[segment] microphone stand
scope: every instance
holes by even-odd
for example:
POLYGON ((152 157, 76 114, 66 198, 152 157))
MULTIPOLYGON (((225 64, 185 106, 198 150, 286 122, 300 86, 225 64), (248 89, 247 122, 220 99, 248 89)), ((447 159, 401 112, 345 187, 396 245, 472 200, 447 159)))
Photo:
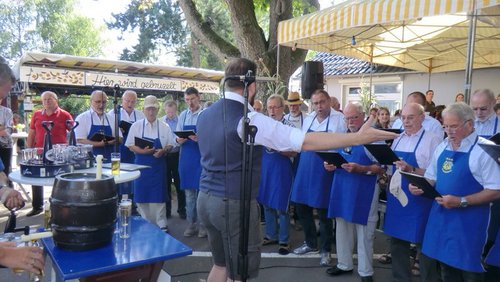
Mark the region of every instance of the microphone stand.
POLYGON ((250 120, 248 117, 248 85, 254 81, 251 81, 252 75, 252 71, 247 71, 249 72, 245 75, 243 96, 244 98, 243 129, 242 140, 243 144, 242 157, 241 189, 240 192, 240 232, 238 262, 238 272, 242 281, 247 281, 248 277, 248 251, 249 227, 251 204, 252 179, 253 153, 255 141, 255 136, 258 130, 256 126, 249 125, 250 120))
POLYGON ((113 99, 114 113, 114 138, 115 136, 114 151, 115 153, 119 152, 119 125, 120 111, 120 107, 118 104, 118 97, 120 89, 120 85, 116 84, 115 83, 113 93, 114 101, 113 99))

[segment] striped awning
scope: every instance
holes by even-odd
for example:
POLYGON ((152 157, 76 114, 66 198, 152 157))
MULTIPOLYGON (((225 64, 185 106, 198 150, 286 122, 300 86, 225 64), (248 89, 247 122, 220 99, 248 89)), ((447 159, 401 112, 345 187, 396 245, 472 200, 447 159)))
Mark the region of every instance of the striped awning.
POLYGON ((334 53, 382 64, 427 72, 439 72, 464 69, 467 56, 467 41, 469 29, 469 14, 476 8, 478 16, 474 54, 474 68, 480 68, 500 66, 500 0, 356 0, 347 2, 307 15, 280 22, 278 29, 278 42, 283 46, 334 53))

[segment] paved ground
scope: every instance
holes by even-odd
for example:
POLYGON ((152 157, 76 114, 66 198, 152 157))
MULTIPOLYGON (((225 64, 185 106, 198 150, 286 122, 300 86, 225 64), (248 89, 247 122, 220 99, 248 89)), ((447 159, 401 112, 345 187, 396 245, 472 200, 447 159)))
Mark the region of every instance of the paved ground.
MULTIPOLYGON (((361 281, 355 270, 353 274, 332 278, 325 274, 326 268, 319 266, 319 255, 311 255, 306 257, 293 255, 281 256, 277 253, 277 246, 263 246, 262 260, 259 277, 255 281, 285 281, 289 282, 294 281, 361 281)), ((175 212, 169 222, 170 234, 192 248, 194 252, 192 256, 180 258, 165 262, 164 268, 172 277, 172 281, 200 282, 205 281, 211 266, 211 260, 207 240, 195 237, 189 238, 181 236, 188 223, 182 219, 175 212)), ((43 214, 29 218, 24 215, 32 208, 29 202, 18 214, 17 226, 43 224, 43 214)), ((375 262, 375 271, 374 280, 379 281, 390 281, 390 265, 383 265, 375 262)), ((374 254, 375 258, 387 250, 387 237, 377 230, 374 254)), ((7 269, 0 269, 0 281, 27 281, 27 275, 17 276, 7 269)), ((291 228, 290 244, 294 247, 300 245, 303 240, 303 235, 301 231, 296 231, 291 228)), ((9 212, 2 206, 0 210, 0 229, 2 232, 9 212)), ((45 273, 47 274, 42 281, 50 281, 50 261, 48 260, 45 273)), ((49 199, 51 191, 50 187, 45 187, 45 198, 49 199)), ((30 187, 25 187, 30 191, 30 187)))

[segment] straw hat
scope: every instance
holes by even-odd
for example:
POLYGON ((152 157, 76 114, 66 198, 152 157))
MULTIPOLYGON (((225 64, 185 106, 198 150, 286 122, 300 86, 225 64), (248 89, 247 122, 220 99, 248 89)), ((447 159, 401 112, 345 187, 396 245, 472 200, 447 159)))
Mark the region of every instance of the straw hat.
POLYGON ((153 96, 154 95, 150 95, 146 97, 145 96, 144 103, 144 109, 148 108, 153 107, 158 109, 159 107, 157 97, 153 96))
POLYGON ((301 105, 303 101, 300 97, 300 94, 297 92, 290 92, 288 95, 286 103, 288 105, 301 105))

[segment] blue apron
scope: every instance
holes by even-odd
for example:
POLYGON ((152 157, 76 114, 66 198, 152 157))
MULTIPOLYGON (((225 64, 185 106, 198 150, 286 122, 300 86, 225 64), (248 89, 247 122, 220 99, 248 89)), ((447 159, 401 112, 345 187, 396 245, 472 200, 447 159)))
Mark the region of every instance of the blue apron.
MULTIPOLYGON (((122 144, 120 144, 120 151, 121 161, 127 163, 133 163, 135 158, 135 154, 126 146, 125 147, 125 142, 122 142, 122 144)), ((133 116, 134 114, 134 119, 132 123, 137 121, 136 113, 134 109, 133 116)), ((123 140, 127 140, 127 138, 128 134, 123 133, 123 140)))
MULTIPOLYGON (((189 139, 181 145, 179 164, 180 185, 183 190, 187 189, 191 189, 198 190, 201 176, 201 163, 200 161, 201 157, 199 149, 198 143, 189 139)), ((196 125, 185 125, 186 118, 187 114, 184 117, 183 130, 192 130, 196 133, 196 125)))
MULTIPOLYGON (((100 133, 109 136, 113 135, 112 134, 112 129, 110 125, 109 121, 105 113, 104 112, 104 116, 108 124, 109 125, 97 125, 93 123, 93 116, 92 112, 90 112, 91 120, 91 126, 87 139, 89 139, 96 133, 100 133)), ((93 153, 95 156, 99 155, 103 155, 104 159, 103 162, 111 162, 111 152, 113 152, 113 146, 115 145, 110 144, 112 145, 106 145, 103 147, 93 147, 93 153)))
MULTIPOLYGON (((323 160, 313 151, 304 151, 301 153, 299 165, 293 185, 291 199, 293 202, 302 204, 316 208, 328 208, 328 204, 330 196, 330 189, 333 178, 333 172, 329 172, 324 169, 323 160)), ((315 116, 306 132, 314 132, 311 127, 315 118, 315 116)), ((325 131, 326 133, 328 130, 330 117, 329 115, 325 131)))
MULTIPOLYGON (((489 204, 449 209, 440 206, 437 202, 433 202, 423 242, 422 252, 428 256, 453 267, 470 272, 485 272, 481 262, 481 257, 486 240, 488 222, 490 214, 489 204)), ((469 166, 469 156, 478 139, 477 138, 467 153, 459 152, 445 149, 438 158, 437 169, 436 190, 442 195, 452 195, 461 197, 480 192, 483 188, 472 175, 469 166)))
MULTIPOLYGON (((387 206, 385 220, 384 232, 390 236, 403 240, 415 243, 420 243, 422 242, 426 226, 433 200, 420 196, 415 196, 410 193, 408 186, 409 184, 406 178, 402 177, 401 188, 408 198, 408 202, 407 206, 403 207, 397 198, 389 192, 387 192, 387 206)), ((425 133, 425 129, 417 143, 413 152, 406 152, 398 151, 397 148, 401 139, 394 145, 396 155, 415 168, 419 167, 416 158, 416 151, 425 133)))
POLYGON ((281 211, 286 212, 288 208, 293 177, 293 170, 290 158, 283 155, 278 152, 268 148, 265 148, 263 153, 261 169, 261 176, 258 196, 257 199, 259 203, 271 208, 281 211))
MULTIPOLYGON (((135 164, 146 165, 152 168, 141 169, 141 176, 134 181, 134 200, 138 203, 165 203, 165 185, 166 187, 165 179, 166 163, 164 157, 157 158, 152 155, 142 154, 135 154, 135 164)), ((157 138, 155 139, 144 137, 145 118, 143 124, 142 138, 154 142, 154 149, 161 149, 162 147, 160 139, 159 129, 160 125, 158 120, 157 138)))
POLYGON ((490 250, 488 255, 486 258, 486 263, 489 265, 500 267, 500 232, 498 232, 496 238, 495 243, 490 250))
MULTIPOLYGON (((365 225, 367 224, 370 209, 374 194, 377 176, 375 175, 368 175, 356 173, 350 173, 339 167, 335 171, 331 188, 331 192, 328 210, 328 217, 339 217, 349 222, 365 225)), ((374 163, 367 155, 363 145, 352 146, 352 150, 349 154, 346 150, 339 150, 340 154, 349 162, 357 163, 361 165, 370 165, 374 163)))

